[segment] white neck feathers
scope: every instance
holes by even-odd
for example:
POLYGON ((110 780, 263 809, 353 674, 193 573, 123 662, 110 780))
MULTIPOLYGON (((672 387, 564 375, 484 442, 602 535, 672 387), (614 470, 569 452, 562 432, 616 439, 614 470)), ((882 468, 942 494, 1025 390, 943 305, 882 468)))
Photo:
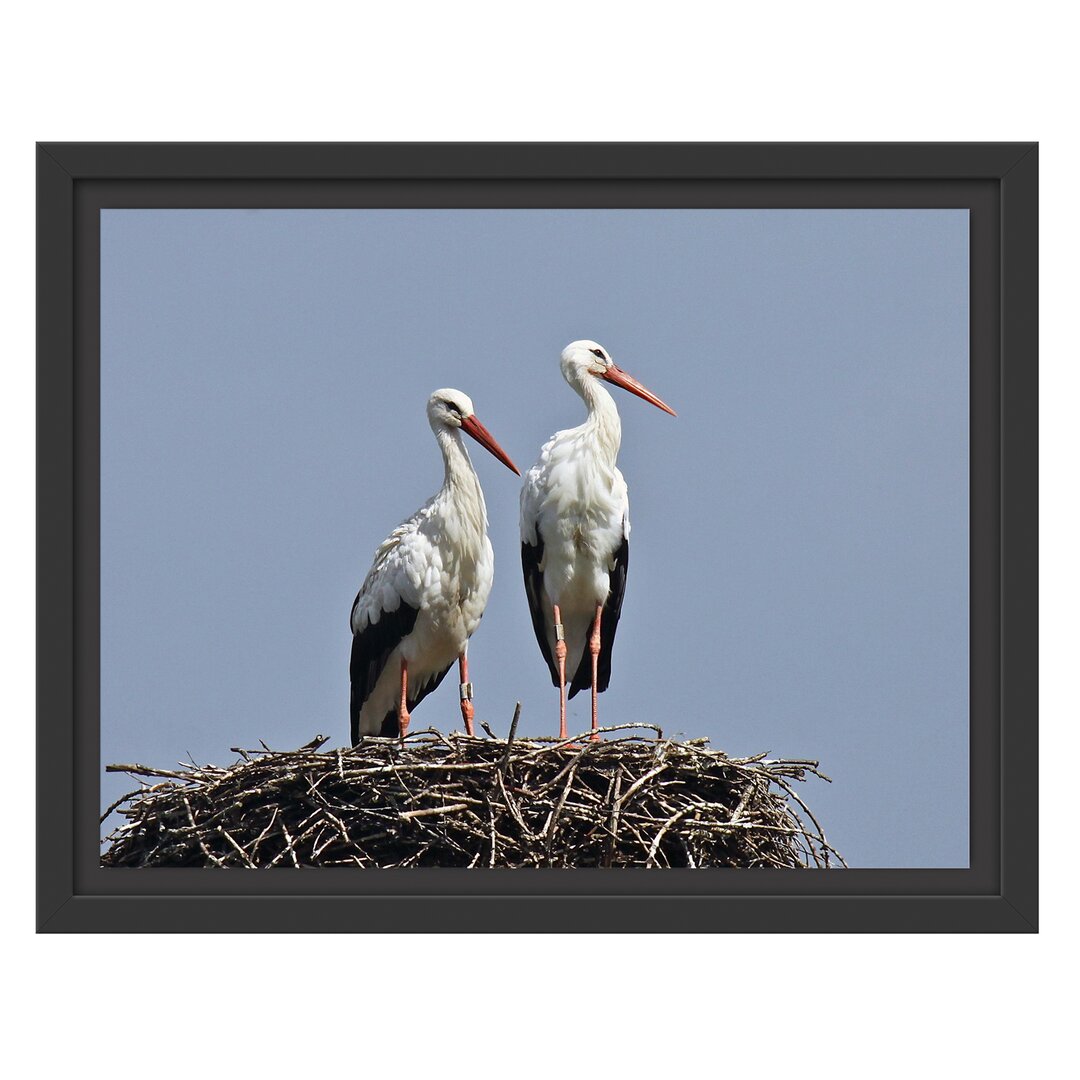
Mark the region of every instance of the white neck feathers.
POLYGON ((601 456, 607 465, 614 468, 621 443, 621 422, 614 400, 598 378, 576 368, 571 368, 566 374, 568 382, 584 401, 589 411, 588 417, 579 430, 585 435, 594 439, 601 456))
POLYGON ((482 532, 486 529, 487 523, 486 507, 480 483, 459 430, 440 426, 435 433, 444 461, 444 485, 438 496, 440 500, 452 504, 464 522, 482 532))

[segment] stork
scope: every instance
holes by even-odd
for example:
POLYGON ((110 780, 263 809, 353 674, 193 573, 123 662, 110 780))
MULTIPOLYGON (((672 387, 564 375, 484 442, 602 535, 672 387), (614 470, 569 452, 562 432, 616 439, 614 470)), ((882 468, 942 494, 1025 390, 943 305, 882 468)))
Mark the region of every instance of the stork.
POLYGON ((598 739, 597 695, 609 687, 612 649, 622 605, 628 562, 629 521, 627 487, 616 461, 621 441, 621 424, 615 402, 601 383, 618 385, 674 416, 674 410, 613 362, 609 354, 596 341, 578 340, 565 347, 561 355, 562 375, 587 406, 589 416, 581 426, 557 432, 542 448, 538 461, 526 474, 521 493, 521 549, 524 580, 536 638, 560 695, 560 739, 566 739, 566 682, 571 673, 569 697, 591 685, 592 739, 598 739))
POLYGON ((402 736, 407 733, 411 710, 440 684, 455 660, 459 661, 460 705, 467 734, 473 734, 472 685, 468 675, 467 645, 484 612, 493 581, 493 550, 487 535, 487 514, 482 490, 461 435, 464 431, 519 476, 518 469, 474 413, 472 400, 459 390, 436 390, 427 402, 427 417, 443 456, 445 471, 443 487, 411 517, 393 530, 376 551, 374 561, 353 603, 350 619, 352 633, 350 717, 353 746, 365 735, 402 736))

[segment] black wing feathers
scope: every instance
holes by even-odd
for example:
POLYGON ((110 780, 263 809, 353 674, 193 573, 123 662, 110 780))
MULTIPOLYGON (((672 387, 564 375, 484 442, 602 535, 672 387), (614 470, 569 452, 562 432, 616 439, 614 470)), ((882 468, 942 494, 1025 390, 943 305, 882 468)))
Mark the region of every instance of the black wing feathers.
POLYGON ((544 549, 543 542, 539 539, 535 545, 522 541, 521 554, 525 588, 530 610, 534 632, 542 654, 548 665, 554 687, 559 687, 558 669, 551 651, 547 636, 547 614, 542 601, 543 593, 543 574, 540 568, 543 558, 544 549))
MULTIPOLYGON (((601 619, 601 650, 598 658, 597 689, 600 693, 607 689, 610 682, 612 650, 624 596, 628 561, 628 539, 624 538, 621 545, 615 554, 613 567, 610 573, 610 588, 601 619)), ((568 696, 572 698, 578 691, 591 688, 591 654, 586 644, 578 668, 572 681, 568 696)))
MULTIPOLYGON (((400 642, 413 630, 419 611, 403 601, 395 612, 382 612, 378 622, 370 624, 358 633, 354 633, 350 664, 350 716, 352 745, 359 743, 359 715, 364 703, 370 695, 390 655, 400 642)), ((398 725, 394 714, 395 735, 398 725)))

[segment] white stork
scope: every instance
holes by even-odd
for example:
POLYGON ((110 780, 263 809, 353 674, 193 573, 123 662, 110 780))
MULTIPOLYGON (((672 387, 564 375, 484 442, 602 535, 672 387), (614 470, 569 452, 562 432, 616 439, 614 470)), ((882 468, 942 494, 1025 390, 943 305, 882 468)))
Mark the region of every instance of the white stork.
POLYGON ((623 599, 628 559, 629 522, 627 488, 616 461, 621 441, 621 424, 615 403, 601 381, 620 386, 674 416, 673 409, 614 363, 606 351, 593 340, 578 340, 567 346, 561 354, 562 375, 588 407, 588 417, 582 425, 555 433, 543 447, 538 461, 526 474, 521 493, 521 531, 524 580, 536 638, 560 694, 560 738, 566 739, 566 673, 571 672, 569 697, 591 685, 593 739, 597 739, 597 695, 609 685, 612 649, 623 599))
POLYGON ((487 535, 487 512, 481 486, 460 434, 464 431, 520 476, 517 468, 476 416, 469 396, 452 388, 433 392, 427 404, 428 419, 444 458, 445 478, 441 490, 386 538, 376 551, 374 561, 353 603, 350 620, 353 637, 350 667, 350 711, 352 744, 356 745, 362 735, 405 736, 413 708, 440 684, 455 659, 459 661, 461 709, 467 733, 473 734, 472 686, 468 677, 467 644, 484 612, 493 581, 493 551, 487 535))

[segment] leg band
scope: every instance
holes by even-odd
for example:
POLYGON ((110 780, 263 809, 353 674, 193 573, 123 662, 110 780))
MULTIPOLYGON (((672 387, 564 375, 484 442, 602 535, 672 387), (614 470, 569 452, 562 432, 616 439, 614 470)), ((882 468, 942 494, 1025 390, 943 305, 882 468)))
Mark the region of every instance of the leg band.
POLYGON ((473 698, 473 685, 471 681, 462 683, 459 686, 460 701, 471 701, 473 698))

